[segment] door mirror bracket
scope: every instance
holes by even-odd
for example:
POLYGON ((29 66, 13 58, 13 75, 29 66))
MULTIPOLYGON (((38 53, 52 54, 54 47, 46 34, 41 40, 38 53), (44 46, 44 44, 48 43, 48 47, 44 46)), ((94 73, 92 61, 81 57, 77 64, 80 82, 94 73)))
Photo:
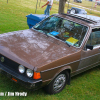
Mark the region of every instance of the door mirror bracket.
POLYGON ((86 51, 88 49, 93 50, 93 46, 92 45, 88 45, 87 43, 86 47, 86 51))

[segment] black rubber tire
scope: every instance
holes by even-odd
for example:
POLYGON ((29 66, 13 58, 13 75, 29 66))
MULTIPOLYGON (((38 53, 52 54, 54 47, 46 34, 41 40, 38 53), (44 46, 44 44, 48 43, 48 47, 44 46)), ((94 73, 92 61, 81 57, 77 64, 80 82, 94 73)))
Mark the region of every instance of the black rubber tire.
MULTIPOLYGON (((44 89, 46 92, 46 93, 51 94, 55 94, 61 92, 64 88, 65 87, 69 77, 69 73, 66 71, 67 72, 63 72, 56 76, 44 89), (63 77, 62 78, 65 78, 65 80, 63 84, 59 90, 54 90, 53 86, 54 88, 54 84, 59 77, 61 78, 61 75, 62 76, 65 76, 63 77)), ((60 82, 59 84, 61 84, 60 82)))

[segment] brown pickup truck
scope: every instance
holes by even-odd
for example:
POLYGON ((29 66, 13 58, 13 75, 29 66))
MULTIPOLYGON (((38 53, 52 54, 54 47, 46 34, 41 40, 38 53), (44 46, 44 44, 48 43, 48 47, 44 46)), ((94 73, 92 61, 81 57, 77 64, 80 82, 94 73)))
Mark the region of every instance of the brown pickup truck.
POLYGON ((58 93, 63 90, 67 83, 69 86, 70 84, 71 77, 87 70, 100 64, 100 17, 92 16, 88 15, 84 15, 60 14, 55 14, 53 15, 52 15, 40 22, 30 29, 18 31, 10 32, 2 34, 0 34, 0 73, 4 74, 5 75, 15 82, 24 85, 24 86, 34 90, 43 87, 49 94, 53 94, 58 93))

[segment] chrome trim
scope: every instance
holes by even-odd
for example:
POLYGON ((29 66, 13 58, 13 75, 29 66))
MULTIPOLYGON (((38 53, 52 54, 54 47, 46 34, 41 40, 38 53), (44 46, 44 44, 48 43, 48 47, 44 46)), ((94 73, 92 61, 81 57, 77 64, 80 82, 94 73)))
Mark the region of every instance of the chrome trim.
MULTIPOLYGON (((93 64, 90 65, 79 69, 79 68, 76 71, 79 71, 89 67, 90 70, 92 67, 89 67, 90 66, 94 65, 93 67, 98 66, 99 64, 96 63, 99 63, 99 61, 93 64), (97 64, 97 65, 96 64, 97 64)), ((80 72, 81 73, 81 72, 80 72)))
MULTIPOLYGON (((100 47, 100 45, 98 44, 94 46, 93 49, 95 49, 99 47, 100 47)), ((92 28, 91 29, 91 33, 92 31, 92 30, 96 28, 100 28, 100 26, 96 27, 96 26, 92 28)), ((86 41, 85 45, 85 47, 87 43, 86 41)), ((91 34, 90 32, 89 37, 91 34)), ((90 49, 86 50, 89 51, 89 50, 90 49)), ((87 39, 87 41, 88 41, 88 40, 87 39)))
MULTIPOLYGON (((45 72, 55 69, 66 66, 67 65, 80 61, 94 56, 100 54, 100 53, 87 57, 85 57, 81 59, 68 63, 60 66, 58 66, 54 68, 52 68, 47 70, 41 71, 42 73, 45 72)), ((72 69, 71 68, 71 70, 72 70, 72 69)))
MULTIPOLYGON (((81 73, 93 68, 99 65, 100 65, 99 62, 100 62, 100 60, 98 63, 97 61, 98 64, 91 67, 87 66, 83 68, 79 69, 74 72, 76 74, 71 73, 71 77, 72 77, 81 73), (80 72, 81 70, 82 72, 80 72), (85 69, 86 70, 84 70, 84 69, 85 69), (72 76, 72 74, 73 74, 73 75, 72 76), (83 70, 83 71, 82 71, 82 70, 83 70)), ((90 66, 91 66, 91 65, 90 64, 90 66)), ((95 64, 96 64, 96 63, 95 63, 95 64)))
POLYGON ((100 44, 98 44, 94 46, 93 49, 99 49, 100 48, 100 44))
MULTIPOLYGON (((66 66, 67 65, 80 61, 81 59, 74 61, 60 66, 57 66, 57 67, 46 70, 40 72, 45 72, 55 69, 66 66)), ((73 70, 71 69, 70 67, 71 71, 73 70)))
MULTIPOLYGON (((42 79, 40 79, 35 82, 32 83, 35 84, 42 81, 42 79)), ((28 82, 30 82, 29 80, 28 82)))
MULTIPOLYGON (((87 25, 88 29, 86 33, 80 46, 80 47, 77 48, 81 48, 84 42, 84 40, 88 37, 86 36, 89 31, 89 25, 88 27, 87 25)), ((85 26, 85 25, 84 24, 84 26, 85 26)))
MULTIPOLYGON (((96 44, 93 48, 93 50, 96 49, 98 49, 99 51, 100 45, 99 43, 97 46, 96 44)), ((85 50, 88 51, 92 51, 89 49, 85 50)))
POLYGON ((98 53, 96 54, 91 56, 85 57, 79 60, 82 60, 95 56, 99 54, 100 54, 100 53, 98 53))

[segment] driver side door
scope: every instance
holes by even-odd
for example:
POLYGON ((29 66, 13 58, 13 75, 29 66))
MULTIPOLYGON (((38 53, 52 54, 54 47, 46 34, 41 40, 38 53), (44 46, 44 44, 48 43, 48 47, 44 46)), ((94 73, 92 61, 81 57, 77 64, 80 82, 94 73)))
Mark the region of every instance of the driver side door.
POLYGON ((100 64, 100 28, 94 28, 96 29, 92 29, 92 31, 86 45, 85 49, 83 49, 81 55, 81 59, 80 63, 78 67, 78 70, 83 71, 84 71, 91 68, 100 64), (91 49, 90 51, 90 47, 93 47, 92 51, 91 49))

